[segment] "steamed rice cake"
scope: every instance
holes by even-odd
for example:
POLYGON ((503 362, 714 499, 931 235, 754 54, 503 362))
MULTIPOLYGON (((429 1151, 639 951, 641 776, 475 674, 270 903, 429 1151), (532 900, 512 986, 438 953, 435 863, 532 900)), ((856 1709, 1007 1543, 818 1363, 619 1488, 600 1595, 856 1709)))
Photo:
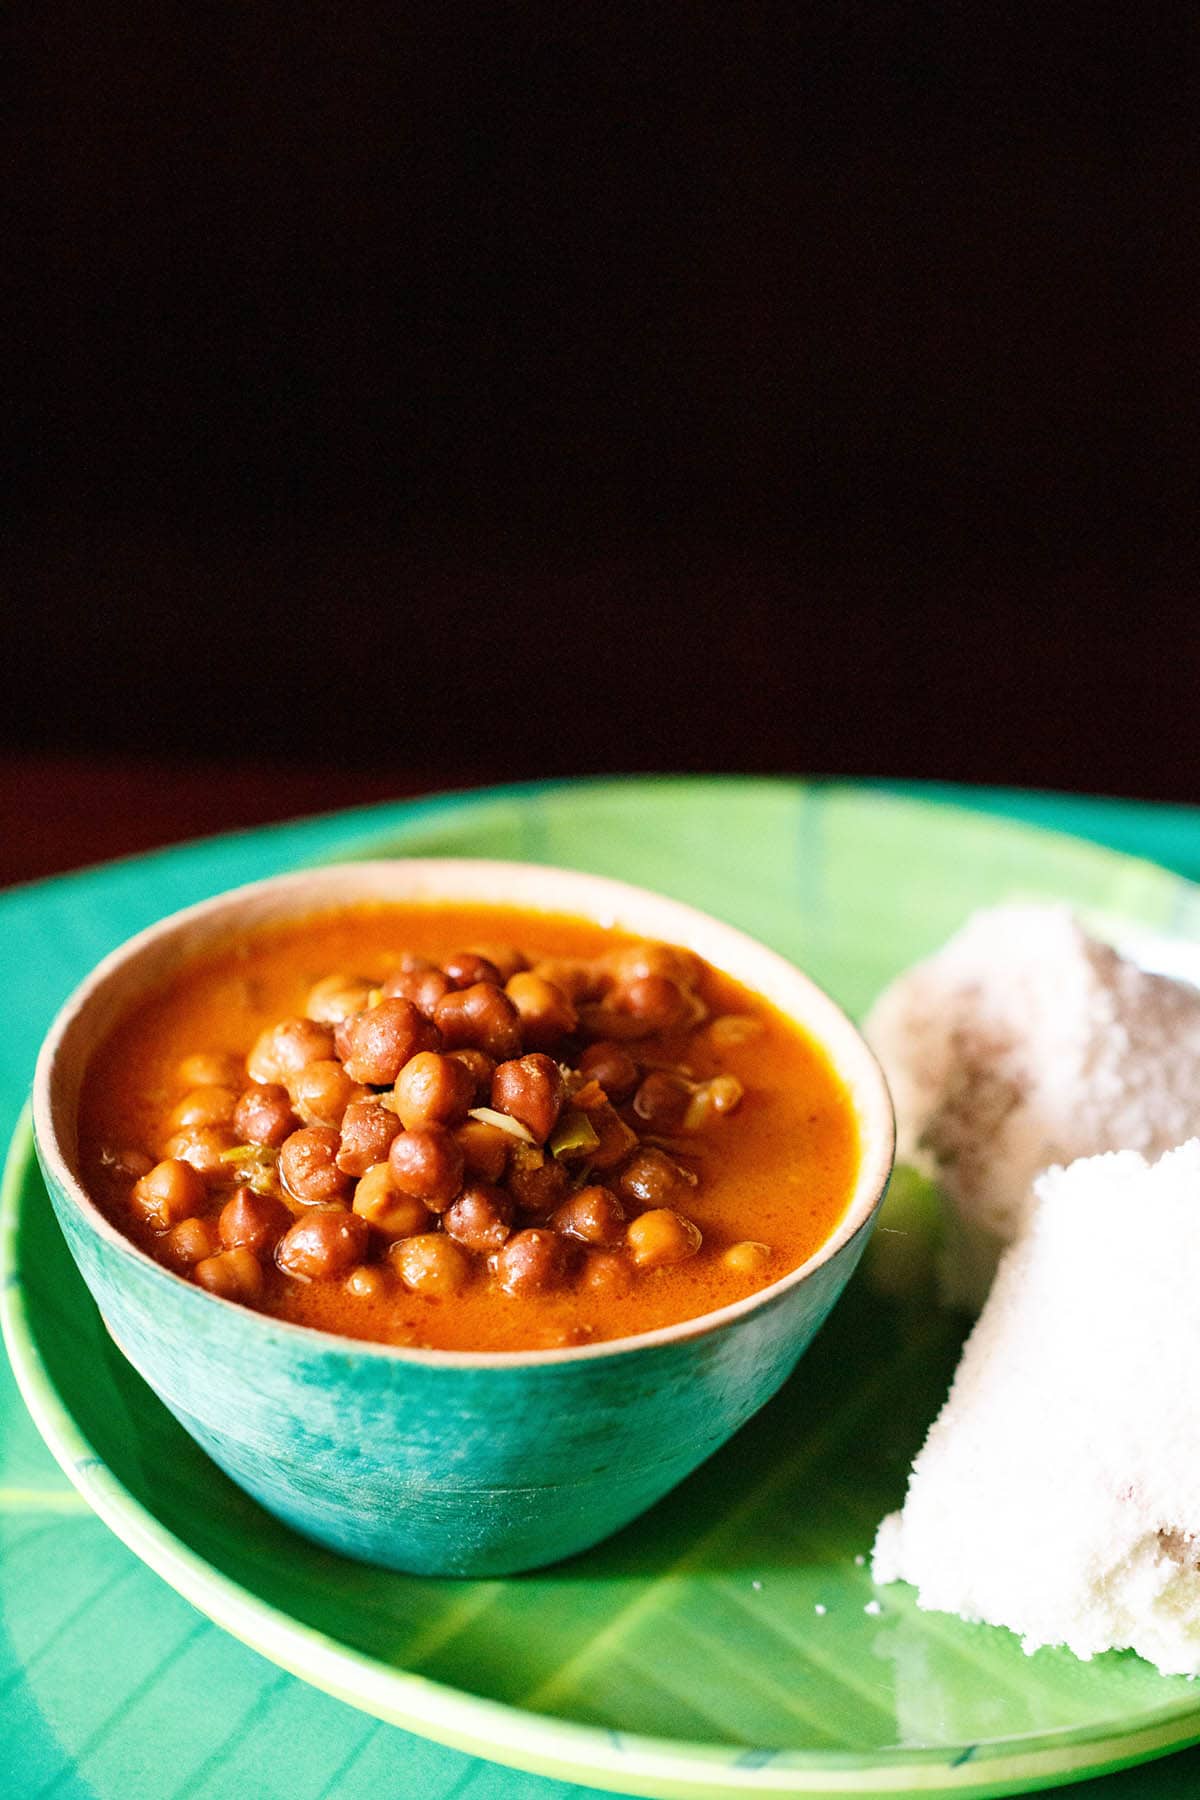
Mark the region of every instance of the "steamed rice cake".
POLYGON ((1063 1643, 1081 1658, 1129 1646, 1166 1673, 1200 1674, 1200 1277, 1200 1141, 1193 1140, 1152 1163, 1132 1149, 1049 1169, 1035 1184, 1026 1230, 1003 1257, 992 1291, 965 1348, 949 1397, 914 1464, 903 1508, 882 1521, 873 1553, 876 1582, 907 1581, 917 1588, 920 1606, 1013 1629, 1028 1650, 1063 1643))
POLYGON ((1010 904, 975 914, 939 952, 900 975, 878 999, 863 1028, 887 1074, 898 1116, 898 1158, 933 1178, 949 1203, 938 1271, 944 1301, 977 1311, 987 1293, 1001 1250, 1022 1231, 1034 1178, 1049 1165, 1112 1150, 1133 1149, 1154 1157, 1200 1131, 1200 990, 1163 975, 1148 973, 1087 932, 1068 907, 1010 904))

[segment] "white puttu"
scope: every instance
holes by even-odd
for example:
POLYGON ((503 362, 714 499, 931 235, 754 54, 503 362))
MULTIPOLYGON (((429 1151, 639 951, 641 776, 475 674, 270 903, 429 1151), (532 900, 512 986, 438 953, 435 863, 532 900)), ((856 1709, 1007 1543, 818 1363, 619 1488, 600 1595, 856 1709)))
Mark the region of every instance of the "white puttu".
POLYGON ((1200 1132, 1200 988, 1143 970, 1089 934, 1065 906, 1003 906, 975 914, 939 952, 900 975, 878 998, 864 1029, 887 1074, 897 1111, 898 1157, 934 1178, 951 1203, 938 1270, 945 1302, 976 1309, 983 1303, 1002 1247, 1019 1235, 1034 1177, 1050 1165, 1125 1147, 1155 1156, 1200 1132))
POLYGON ((921 1606, 1012 1629, 1028 1651, 1063 1643, 1082 1659, 1110 1649, 1132 1648, 1166 1673, 1200 1674, 1200 1140, 1193 1140, 1152 1164, 1132 1150, 1080 1160, 1040 1177, 1025 1233, 1004 1255, 989 1299, 969 1338, 948 1399, 915 1462, 903 1508, 882 1522, 874 1550, 873 1579, 913 1583, 921 1606))

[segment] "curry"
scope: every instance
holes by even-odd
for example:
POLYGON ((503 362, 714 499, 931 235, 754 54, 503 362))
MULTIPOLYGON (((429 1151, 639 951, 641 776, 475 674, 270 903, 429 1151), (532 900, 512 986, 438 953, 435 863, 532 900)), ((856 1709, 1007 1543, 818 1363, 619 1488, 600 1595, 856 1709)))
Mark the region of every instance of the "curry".
POLYGON ((622 1338, 703 1315, 763 1288, 807 1260, 834 1231, 850 1200, 860 1155, 854 1106, 822 1048, 767 1002, 683 948, 632 939, 588 921, 503 907, 366 904, 258 930, 191 965, 123 1022, 92 1059, 81 1100, 80 1155, 83 1181, 113 1222, 158 1261, 221 1297, 303 1325, 379 1342, 455 1351, 526 1351, 622 1338))

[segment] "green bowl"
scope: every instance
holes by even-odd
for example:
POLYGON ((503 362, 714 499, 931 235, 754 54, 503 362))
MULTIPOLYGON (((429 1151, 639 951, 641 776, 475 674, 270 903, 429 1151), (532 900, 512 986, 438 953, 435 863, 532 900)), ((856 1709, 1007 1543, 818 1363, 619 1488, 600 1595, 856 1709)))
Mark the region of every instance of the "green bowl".
POLYGON ((725 1442, 784 1383, 841 1293, 865 1247, 890 1175, 895 1138, 884 1077, 862 1039, 832 1001, 792 965, 742 933, 684 905, 617 882, 564 870, 491 862, 412 859, 331 867, 259 882, 178 913, 137 936, 106 958, 65 1004, 44 1042, 35 1075, 34 1120, 39 1161, 65 1238, 117 1345, 193 1437, 231 1477, 271 1512, 315 1541, 365 1561, 423 1574, 500 1575, 551 1563, 597 1543, 657 1501, 725 1442), (456 1353, 374 1345, 296 1326, 218 1299, 165 1269, 116 1231, 83 1190, 76 1167, 76 1117, 81 1083, 92 1053, 120 1019, 182 966, 231 933, 343 903, 378 901, 489 901, 578 916, 689 947, 766 997, 823 1044, 853 1097, 862 1152, 855 1189, 838 1230, 806 1264, 757 1294, 698 1319, 636 1337, 551 1351, 456 1353))

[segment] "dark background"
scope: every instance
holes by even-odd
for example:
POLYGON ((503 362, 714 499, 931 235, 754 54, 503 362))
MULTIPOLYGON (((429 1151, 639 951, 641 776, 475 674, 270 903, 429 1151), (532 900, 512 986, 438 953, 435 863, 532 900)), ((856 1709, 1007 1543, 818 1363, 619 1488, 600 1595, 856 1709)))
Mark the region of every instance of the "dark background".
POLYGON ((9 336, 13 470, 0 743, 23 791, 62 790, 78 767, 106 771, 117 797, 131 769, 228 783, 201 823, 236 822, 240 781, 273 780, 278 809, 463 781, 656 766, 922 775, 1200 800, 1200 610, 1197 606, 1197 27, 1194 9, 977 5, 495 5, 482 12, 385 6, 109 7, 98 2, 9 12, 14 327, 9 336))

